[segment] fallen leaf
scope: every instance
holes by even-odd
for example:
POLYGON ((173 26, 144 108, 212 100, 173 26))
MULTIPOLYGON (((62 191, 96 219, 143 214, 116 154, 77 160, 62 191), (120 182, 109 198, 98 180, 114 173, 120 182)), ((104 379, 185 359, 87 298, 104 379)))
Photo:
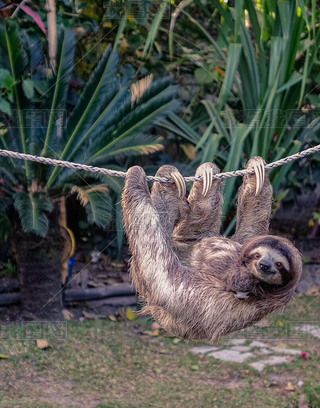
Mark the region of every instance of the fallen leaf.
POLYGON ((125 314, 127 319, 129 320, 133 320, 137 319, 138 316, 129 306, 126 310, 125 314))
POLYGON ((146 330, 148 331, 142 331, 142 333, 150 336, 155 336, 153 337, 158 336, 159 336, 159 331, 157 330, 150 331, 146 330))
POLYGON ((291 382, 288 382, 286 387, 285 388, 286 391, 295 391, 295 387, 293 386, 291 382))
POLYGON ((112 315, 108 315, 108 318, 112 321, 116 322, 117 320, 117 318, 116 317, 112 315))
POLYGON ((305 294, 307 296, 316 296, 320 294, 320 290, 317 286, 313 285, 310 287, 309 287, 305 294))
POLYGON ((275 322, 276 326, 283 326, 283 322, 279 320, 278 320, 275 322))
POLYGON ((192 367, 191 365, 191 370, 194 371, 198 371, 199 370, 199 366, 197 365, 193 365, 192 367))
POLYGON ((161 368, 155 367, 153 369, 156 374, 160 374, 162 372, 161 368))
POLYGON ((62 312, 63 315, 65 320, 70 320, 75 316, 67 309, 63 309, 62 312))
POLYGON ((37 348, 41 349, 45 349, 53 347, 45 340, 41 339, 37 339, 36 342, 37 348))
POLYGON ((177 344, 181 342, 181 339, 179 338, 174 338, 173 340, 173 344, 177 344))

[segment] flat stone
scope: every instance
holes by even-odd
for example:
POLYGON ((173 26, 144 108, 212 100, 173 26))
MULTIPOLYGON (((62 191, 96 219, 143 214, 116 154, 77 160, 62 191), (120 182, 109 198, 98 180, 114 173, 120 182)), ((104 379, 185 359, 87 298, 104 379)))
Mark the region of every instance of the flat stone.
POLYGON ((259 354, 261 355, 270 354, 271 352, 269 349, 265 348, 260 348, 260 349, 255 351, 255 353, 259 355, 259 354))
POLYGON ((250 347, 258 347, 265 348, 269 346, 265 343, 258 341, 253 341, 252 343, 251 341, 250 347))
POLYGON ((214 351, 219 350, 219 348, 215 346, 196 346, 198 347, 193 347, 190 351, 194 354, 203 354, 214 351))
POLYGON ((251 347, 247 346, 234 346, 229 349, 232 350, 233 350, 241 352, 249 352, 251 349, 251 347))
POLYGON ((262 372, 266 366, 283 364, 289 361, 289 358, 286 356, 271 356, 271 357, 267 359, 249 363, 249 365, 255 369, 260 372, 262 372))
POLYGON ((297 329, 309 334, 310 334, 315 337, 320 338, 320 326, 316 325, 311 325, 307 324, 307 325, 298 326, 297 329))
POLYGON ((246 341, 246 339, 232 339, 228 341, 227 344, 237 345, 241 345, 245 343, 246 341))
POLYGON ((211 356, 217 359, 225 361, 242 363, 243 362, 249 358, 254 356, 254 354, 252 353, 240 353, 239 351, 233 350, 219 350, 221 351, 212 352, 207 355, 211 356))
POLYGON ((287 348, 275 347, 271 347, 271 350, 277 353, 287 354, 294 355, 298 355, 302 352, 299 350, 287 348))

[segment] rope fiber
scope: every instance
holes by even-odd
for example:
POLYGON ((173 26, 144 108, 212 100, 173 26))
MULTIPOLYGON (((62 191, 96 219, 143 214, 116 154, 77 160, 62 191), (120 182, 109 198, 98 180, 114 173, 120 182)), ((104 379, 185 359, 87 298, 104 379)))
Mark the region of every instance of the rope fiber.
MULTIPOLYGON (((75 170, 83 170, 89 172, 112 176, 126 178, 126 172, 108 169, 77 163, 38 156, 1 149, 0 150, 0 156, 30 161, 48 165, 57 166, 68 168, 75 170)), ((293 161, 307 156, 314 153, 320 152, 320 144, 287 157, 265 165, 265 169, 268 170, 275 168, 293 161)), ((238 170, 214 174, 212 179, 224 179, 239 176, 243 176, 247 174, 254 174, 254 169, 241 169, 243 170, 238 170)), ((173 180, 162 177, 147 176, 147 181, 169 182, 173 182, 173 180)), ((184 177, 186 182, 192 182, 202 180, 202 176, 197 177, 193 176, 194 177, 184 177)))

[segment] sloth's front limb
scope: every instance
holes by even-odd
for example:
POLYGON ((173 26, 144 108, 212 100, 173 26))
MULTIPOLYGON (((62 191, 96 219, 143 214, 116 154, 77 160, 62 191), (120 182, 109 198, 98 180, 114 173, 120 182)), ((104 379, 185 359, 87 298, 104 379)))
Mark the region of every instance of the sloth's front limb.
POLYGON ((215 164, 208 162, 199 166, 196 172, 196 176, 202 176, 203 180, 194 182, 188 198, 189 208, 184 217, 180 218, 174 230, 173 236, 174 242, 191 243, 200 240, 205 237, 216 236, 220 235, 221 218, 223 199, 221 192, 221 180, 212 180, 212 176, 220 172, 219 168, 215 164))
POLYGON ((266 163, 263 158, 258 156, 256 157, 252 157, 247 163, 246 168, 251 169, 258 169, 257 174, 261 176, 257 179, 256 174, 245 175, 243 179, 243 183, 239 190, 237 209, 237 221, 235 234, 232 239, 242 244, 247 241, 247 240, 259 235, 265 235, 269 233, 269 224, 271 213, 273 191, 267 172, 264 172, 261 165, 266 163))
MULTIPOLYGON (((164 211, 159 215, 157 207, 159 202, 161 203, 165 195, 156 203, 154 198, 152 202, 147 183, 145 174, 142 168, 136 166, 130 168, 127 173, 122 198, 122 204, 124 225, 128 240, 130 250, 132 254, 132 261, 131 272, 134 283, 139 293, 146 301, 156 305, 162 305, 175 300, 175 292, 177 295, 176 282, 176 278, 182 269, 177 257, 174 252, 171 245, 170 232, 163 227, 164 222, 166 226, 170 226, 174 218, 171 213, 166 216, 164 211)), ((163 208, 162 204, 158 207, 163 208)))

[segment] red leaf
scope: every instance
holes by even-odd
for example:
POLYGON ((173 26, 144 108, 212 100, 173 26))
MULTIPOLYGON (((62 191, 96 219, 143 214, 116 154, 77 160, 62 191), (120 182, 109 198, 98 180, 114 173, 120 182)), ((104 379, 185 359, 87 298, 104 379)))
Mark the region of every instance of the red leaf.
POLYGON ((44 33, 46 35, 47 35, 47 31, 41 18, 40 15, 31 8, 28 6, 24 4, 20 4, 12 3, 16 6, 21 9, 33 19, 38 26, 44 33))

